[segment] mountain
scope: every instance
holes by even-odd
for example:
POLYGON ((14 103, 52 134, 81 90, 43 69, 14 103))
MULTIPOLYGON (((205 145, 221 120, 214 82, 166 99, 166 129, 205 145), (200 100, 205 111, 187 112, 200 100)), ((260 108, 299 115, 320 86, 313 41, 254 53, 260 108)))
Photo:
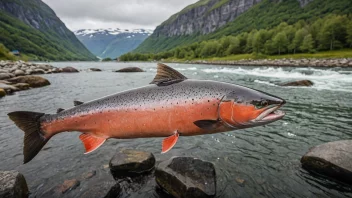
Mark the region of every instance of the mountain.
POLYGON ((180 46, 189 44, 200 41, 214 39, 218 39, 224 36, 233 35, 237 35, 244 32, 249 32, 254 29, 263 29, 272 28, 278 25, 282 22, 293 24, 301 20, 307 21, 311 21, 329 14, 338 14, 340 15, 352 13, 352 5, 350 0, 338 0, 334 1, 318 0, 201 0, 193 4, 188 6, 179 12, 173 15, 167 20, 157 27, 152 35, 141 44, 134 52, 147 53, 153 52, 153 53, 166 51, 180 46))
POLYGON ((76 36, 92 53, 101 58, 115 58, 121 55, 131 51, 138 47, 146 38, 152 34, 153 30, 139 29, 131 29, 133 30, 116 28, 114 29, 111 28, 107 29, 82 29, 74 32, 76 36))
POLYGON ((7 48, 11 50, 18 50, 27 56, 31 59, 38 60, 95 60, 96 58, 93 54, 88 51, 85 47, 65 25, 56 15, 52 9, 40 0, 0 0, 0 42, 7 48))

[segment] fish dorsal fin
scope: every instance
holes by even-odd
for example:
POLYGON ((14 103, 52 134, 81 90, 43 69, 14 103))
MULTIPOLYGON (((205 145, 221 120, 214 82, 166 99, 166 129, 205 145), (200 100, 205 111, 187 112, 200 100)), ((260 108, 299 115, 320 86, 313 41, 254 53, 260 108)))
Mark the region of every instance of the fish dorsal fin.
POLYGON ((78 106, 82 104, 84 104, 84 102, 78 101, 74 101, 74 106, 78 106))
POLYGON ((88 134, 87 134, 84 133, 79 136, 80 139, 84 145, 86 152, 83 154, 87 154, 90 153, 94 151, 102 145, 106 140, 105 138, 98 137, 88 134))
POLYGON ((164 86, 180 82, 187 79, 186 77, 179 72, 172 68, 164 64, 158 62, 157 73, 154 79, 150 84, 155 84, 159 86, 164 86))

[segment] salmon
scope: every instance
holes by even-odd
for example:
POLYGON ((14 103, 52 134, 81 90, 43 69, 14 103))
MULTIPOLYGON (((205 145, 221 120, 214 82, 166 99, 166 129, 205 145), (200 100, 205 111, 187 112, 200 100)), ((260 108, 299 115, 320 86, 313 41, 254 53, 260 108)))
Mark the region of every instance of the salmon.
POLYGON ((123 139, 142 138, 165 137, 162 143, 162 153, 168 152, 177 142, 179 136, 191 136, 217 133, 264 125, 279 120, 286 114, 278 109, 285 104, 285 100, 280 98, 260 91, 237 85, 215 81, 187 79, 184 75, 164 64, 158 64, 157 74, 150 85, 125 91, 96 100, 84 103, 76 101, 75 107, 65 110, 60 108, 57 114, 47 114, 34 112, 20 111, 9 113, 9 118, 25 133, 24 140, 24 163, 28 163, 35 157, 50 138, 59 133, 77 131, 82 133, 79 137, 84 145, 86 154, 92 152, 101 146, 109 138, 123 139))

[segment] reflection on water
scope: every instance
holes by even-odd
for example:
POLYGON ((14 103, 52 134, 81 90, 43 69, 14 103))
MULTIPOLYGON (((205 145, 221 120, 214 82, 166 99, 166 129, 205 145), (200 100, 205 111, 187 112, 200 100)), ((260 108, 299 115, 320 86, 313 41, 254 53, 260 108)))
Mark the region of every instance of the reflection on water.
MULTIPOLYGON (((260 127, 219 134, 180 138, 176 146, 168 154, 160 155, 162 138, 157 138, 126 140, 111 139, 96 151, 88 155, 83 155, 84 149, 78 138, 79 133, 63 133, 52 138, 36 158, 26 165, 22 165, 22 149, 23 133, 10 122, 6 114, 12 111, 20 110, 55 113, 57 108, 68 108, 72 106, 74 100, 88 101, 121 91, 146 85, 152 80, 156 71, 156 63, 100 63, 76 62, 72 63, 52 63, 57 67, 71 66, 84 70, 80 73, 45 75, 51 81, 51 86, 19 92, 14 95, 0 99, 0 170, 7 170, 16 169, 25 175, 33 195, 40 195, 48 189, 60 183, 64 180, 73 178, 82 173, 92 170, 100 170, 105 166, 116 151, 123 148, 140 149, 153 152, 158 160, 168 159, 172 156, 191 156, 214 162, 217 173, 217 190, 220 197, 352 197, 352 188, 322 178, 313 176, 301 168, 300 159, 310 147, 335 140, 349 139, 352 134, 352 70, 344 68, 325 69, 319 68, 226 67, 222 66, 169 64, 190 78, 214 80, 238 84, 261 90, 284 98, 288 102, 283 109, 287 112, 287 116, 282 120, 271 124, 265 127, 260 127), (316 84, 310 88, 290 88, 274 86, 275 84, 299 79, 310 79, 316 84), (127 66, 138 66, 148 72, 142 73, 115 73, 111 71, 127 66), (89 67, 103 68, 104 72, 88 72, 89 67), (244 184, 237 183, 235 178, 244 179, 244 184)), ((158 193, 147 187, 144 191, 146 197, 157 197, 158 193)), ((103 178, 109 176, 103 171, 98 171, 97 176, 103 178)), ((83 190, 88 187, 82 185, 78 187, 83 190)))

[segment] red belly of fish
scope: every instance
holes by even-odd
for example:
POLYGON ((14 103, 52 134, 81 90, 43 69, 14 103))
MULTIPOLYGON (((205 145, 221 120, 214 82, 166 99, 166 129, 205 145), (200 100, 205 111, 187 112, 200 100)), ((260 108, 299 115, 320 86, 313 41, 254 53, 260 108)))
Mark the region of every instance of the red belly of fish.
POLYGON ((99 112, 95 112, 85 115, 80 115, 69 117, 49 123, 42 123, 42 129, 50 134, 66 131, 77 131, 94 134, 94 135, 106 138, 118 138, 122 139, 150 137, 164 137, 172 135, 177 130, 181 135, 186 136, 205 134, 208 131, 201 129, 194 124, 195 121, 202 120, 216 120, 218 117, 218 100, 211 100, 205 99, 197 102, 190 101, 185 103, 184 101, 172 106, 165 106, 161 103, 157 105, 151 105, 148 107, 124 108, 117 110, 112 109, 99 112))

